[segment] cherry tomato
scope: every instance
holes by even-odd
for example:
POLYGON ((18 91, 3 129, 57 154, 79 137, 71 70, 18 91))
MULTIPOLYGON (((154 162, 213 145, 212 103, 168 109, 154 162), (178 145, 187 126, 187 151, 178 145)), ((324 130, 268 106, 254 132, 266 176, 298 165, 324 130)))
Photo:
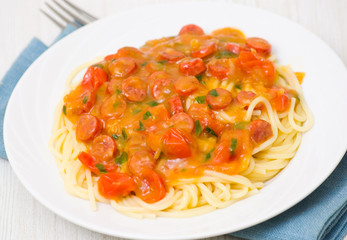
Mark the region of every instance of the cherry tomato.
POLYGON ((175 114, 169 119, 175 128, 183 129, 184 130, 189 133, 190 133, 193 131, 194 127, 194 122, 192 118, 188 114, 183 112, 180 112, 175 114))
POLYGON ((122 57, 113 61, 109 64, 108 69, 110 73, 113 77, 126 77, 128 76, 136 70, 137 66, 135 61, 131 58, 126 57, 122 57))
POLYGON ((228 77, 228 76, 232 76, 235 72, 235 67, 231 59, 213 59, 209 62, 208 66, 208 70, 210 74, 216 77, 220 80, 222 80, 228 77))
POLYGON ((115 58, 128 57, 139 59, 143 58, 144 57, 144 53, 138 49, 133 47, 122 47, 124 48, 120 48, 114 56, 115 58))
POLYGON ((248 127, 250 134, 251 139, 252 139, 255 144, 261 144, 272 136, 273 136, 273 132, 272 129, 271 124, 264 120, 258 119, 256 119, 249 124, 248 127))
POLYGON ((275 87, 268 90, 268 91, 270 95, 270 101, 276 110, 276 111, 281 112, 288 110, 290 106, 290 102, 289 97, 287 91, 283 88, 279 88, 275 87))
POLYGON ((77 123, 76 130, 76 139, 82 141, 87 141, 92 139, 101 131, 102 127, 101 123, 98 119, 98 118, 90 114, 86 114, 82 115, 77 123))
POLYGON ((138 150, 140 151, 136 151, 130 158, 128 164, 129 171, 134 175, 139 176, 141 175, 144 168, 154 169, 155 165, 155 160, 152 154, 147 150, 138 150))
POLYGON ((210 55, 216 51, 217 49, 217 47, 215 43, 214 42, 210 42, 210 43, 205 44, 205 46, 201 47, 200 50, 194 51, 191 52, 191 56, 194 58, 202 58, 210 55))
POLYGON ((175 62, 185 57, 185 55, 181 52, 175 50, 171 48, 168 48, 163 51, 159 52, 159 55, 160 59, 165 59, 171 62, 175 62))
POLYGON ((140 79, 140 78, 133 76, 131 77, 129 77, 123 81, 122 86, 122 92, 125 97, 130 101, 136 102, 140 102, 144 100, 146 98, 147 90, 147 84, 140 79))
POLYGON ((195 77, 191 76, 187 76, 185 77, 181 77, 177 79, 174 83, 174 88, 177 94, 181 95, 182 96, 188 96, 199 88, 200 84, 198 80, 195 77))
POLYGON ((175 113, 183 112, 183 109, 182 102, 179 96, 175 96, 175 97, 170 98, 168 101, 170 107, 170 111, 172 115, 177 114, 175 113))
POLYGON ((149 133, 146 140, 147 145, 152 151, 156 152, 162 148, 162 135, 160 129, 159 131, 149 132, 149 133))
POLYGON ((127 104, 125 100, 115 94, 105 100, 102 104, 100 108, 100 113, 103 119, 104 118, 121 118, 125 112, 126 110, 127 104))
POLYGON ((184 158, 191 156, 192 153, 190 147, 192 141, 190 136, 188 134, 181 130, 177 128, 170 128, 163 136, 162 140, 165 148, 165 152, 169 157, 184 158))
POLYGON ((233 54, 239 55, 241 51, 250 51, 250 49, 245 46, 241 45, 242 44, 233 43, 229 43, 229 42, 225 44, 225 49, 230 52, 235 53, 233 54))
POLYGON ((163 180, 160 175, 153 170, 151 169, 144 169, 142 172, 141 176, 135 178, 136 184, 137 182, 137 187, 135 191, 136 196, 137 196, 147 203, 154 203, 159 201, 165 197, 166 195, 166 191, 165 186, 163 180))
POLYGON ((251 77, 255 78, 256 81, 260 81, 264 83, 266 87, 267 86, 272 86, 275 78, 275 70, 274 66, 272 62, 255 54, 251 52, 244 52, 244 51, 240 53, 239 57, 236 62, 244 72, 248 73, 251 77))
POLYGON ((198 35, 204 35, 204 31, 198 26, 193 24, 189 24, 184 26, 180 29, 179 35, 187 34, 198 35))
POLYGON ((199 74, 205 71, 206 69, 206 67, 202 59, 200 58, 194 58, 190 59, 182 60, 179 65, 179 68, 180 72, 186 75, 190 75, 194 76, 199 74))
POLYGON ((261 55, 266 57, 266 56, 270 55, 272 47, 269 42, 264 39, 257 37, 251 37, 246 39, 246 45, 247 47, 255 49, 257 53, 261 55))
POLYGON ((170 79, 158 79, 152 84, 151 93, 154 99, 159 100, 165 99, 166 97, 172 93, 172 83, 170 79))
POLYGON ((125 173, 115 172, 113 173, 108 173, 101 175, 98 181, 98 189, 101 195, 107 198, 115 198, 124 197, 128 195, 136 189, 136 184, 132 177, 125 173))
POLYGON ((64 100, 66 108, 66 114, 67 116, 74 115, 80 115, 80 114, 89 112, 93 107, 95 103, 95 95, 94 91, 87 89, 85 89, 82 85, 78 85, 77 87, 64 97, 64 100))
POLYGON ((206 102, 210 105, 212 109, 217 110, 223 109, 227 107, 231 104, 233 98, 231 92, 225 89, 221 88, 217 88, 210 91, 209 92, 206 97, 206 102))
POLYGON ((98 89, 104 82, 108 81, 108 77, 107 74, 102 68, 98 67, 89 67, 86 72, 81 83, 82 86, 88 89, 94 90, 94 91, 98 89))
POLYGON ((93 139, 93 141, 90 150, 90 154, 94 156, 97 160, 101 162, 105 162, 110 160, 114 157, 116 150, 116 145, 114 141, 111 136, 105 135, 100 135, 93 139))
POLYGON ((98 175, 102 174, 101 173, 99 169, 97 164, 99 164, 105 168, 104 170, 107 172, 113 172, 117 170, 117 165, 114 163, 103 163, 103 164, 96 160, 96 158, 90 154, 82 151, 78 156, 78 158, 83 165, 89 169, 94 173, 98 175))

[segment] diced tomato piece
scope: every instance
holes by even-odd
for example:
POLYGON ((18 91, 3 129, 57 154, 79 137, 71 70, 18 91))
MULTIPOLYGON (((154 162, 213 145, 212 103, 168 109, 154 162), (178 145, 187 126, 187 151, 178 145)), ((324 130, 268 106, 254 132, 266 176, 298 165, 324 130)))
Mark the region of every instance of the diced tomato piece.
POLYGON ((135 71, 137 67, 136 63, 132 58, 126 57, 121 57, 123 58, 119 58, 113 61, 109 64, 108 69, 110 73, 113 77, 126 77, 128 76, 135 71))
POLYGON ((147 84, 144 82, 138 77, 132 76, 133 77, 129 77, 123 81, 122 86, 122 92, 125 97, 130 101, 136 102, 140 102, 144 100, 146 98, 147 92, 147 84))
POLYGON ((178 51, 171 48, 168 48, 163 51, 159 52, 159 58, 161 59, 165 59, 171 62, 175 62, 185 57, 185 55, 181 52, 178 51))
POLYGON ((204 35, 204 31, 198 26, 193 24, 189 24, 184 26, 180 29, 179 35, 187 34, 198 35, 204 35))
POLYGON ((295 74, 297 78, 299 83, 302 84, 303 80, 305 76, 305 73, 303 72, 295 72, 295 74))
POLYGON ((270 55, 272 47, 270 43, 264 39, 257 37, 251 37, 246 39, 246 45, 247 47, 255 49, 257 53, 261 55, 266 57, 266 56, 270 55))
POLYGON ((290 102, 289 97, 287 91, 283 88, 279 88, 275 87, 273 88, 272 88, 267 91, 270 95, 270 101, 275 109, 279 112, 283 112, 288 110, 290 106, 290 102))
POLYGON ((78 158, 83 165, 89 169, 94 173, 98 175, 102 174, 100 173, 106 173, 104 172, 100 172, 99 168, 97 167, 103 166, 104 170, 107 172, 113 172, 117 170, 117 165, 114 163, 103 163, 103 164, 96 160, 96 158, 90 154, 83 151, 78 155, 78 158))
POLYGON ((184 130, 189 133, 190 133, 193 131, 194 127, 194 122, 192 118, 188 114, 183 112, 180 112, 175 114, 169 119, 175 128, 183 129, 184 130))
POLYGON ((146 141, 147 145, 152 151, 156 152, 162 148, 162 133, 161 135, 159 131, 154 131, 156 132, 149 132, 146 141))
POLYGON ((90 154, 94 156, 98 161, 103 162, 111 160, 114 156, 116 152, 116 145, 114 141, 111 136, 105 135, 100 135, 93 139, 93 141, 90 150, 90 154))
POLYGON ((209 92, 206 97, 206 102, 210 105, 212 109, 217 110, 223 109, 227 107, 231 104, 233 99, 232 96, 231 92, 225 89, 221 88, 217 88, 210 91, 209 92))
POLYGON ((95 92, 89 89, 85 89, 82 85, 78 85, 77 87, 64 97, 64 100, 66 108, 66 114, 67 116, 76 115, 80 115, 80 114, 89 112, 93 107, 95 103, 95 92))
POLYGON ((212 59, 207 66, 208 66, 208 72, 212 75, 216 77, 220 80, 222 80, 228 77, 228 76, 232 76, 235 72, 235 67, 231 59, 227 59, 223 58, 225 59, 212 59))
POLYGON ((187 76, 185 77, 181 77, 177 79, 174 83, 174 88, 177 94, 181 95, 182 96, 188 96, 199 88, 200 84, 198 80, 195 77, 191 76, 187 76))
POLYGON ((241 51, 250 51, 250 49, 245 46, 244 46, 240 44, 234 43, 228 43, 230 42, 226 43, 225 48, 228 51, 233 53, 237 55, 239 55, 241 51))
POLYGON ((137 196, 147 203, 154 203, 159 201, 165 197, 166 195, 166 191, 165 186, 163 180, 160 175, 153 170, 151 169, 144 169, 142 172, 141 176, 135 178, 136 184, 137 182, 137 187, 135 191, 136 195, 137 196))
POLYGON ((260 144, 267 140, 272 136, 273 136, 273 132, 272 129, 271 124, 264 120, 260 119, 256 119, 249 124, 248 127, 250 134, 251 139, 252 139, 255 144, 260 144))
POLYGON ((132 177, 125 173, 116 172, 112 173, 108 173, 101 175, 98 181, 98 189, 101 195, 107 198, 115 198, 124 197, 128 195, 136 189, 136 184, 132 177))
POLYGON ((164 135, 162 139, 165 149, 165 153, 170 157, 185 158, 191 156, 192 152, 191 151, 190 146, 192 142, 192 138, 188 134, 181 130, 177 128, 170 128, 164 135))
POLYGON ((84 88, 89 89, 94 91, 98 89, 104 82, 108 81, 108 77, 107 74, 102 68, 98 67, 89 67, 86 72, 81 83, 81 84, 84 88))
POLYGON ((126 101, 119 96, 115 94, 105 100, 102 104, 100 108, 100 113, 103 119, 104 118, 118 118, 122 117, 126 110, 127 105, 126 101))
POLYGON ((183 109, 182 102, 179 96, 175 96, 175 97, 170 98, 168 101, 170 107, 170 111, 172 115, 177 114, 175 113, 183 112, 183 109))
POLYGON ((102 130, 102 126, 100 120, 99 122, 98 118, 90 114, 86 114, 82 115, 77 123, 76 130, 76 139, 82 141, 87 141, 92 139, 102 130))
POLYGON ((130 157, 128 164, 129 171, 134 175, 139 176, 142 174, 143 169, 147 168, 152 169, 154 169, 155 165, 155 160, 153 156, 149 151, 145 150, 140 150, 136 152, 130 157))
POLYGON ((206 67, 202 59, 200 58, 194 58, 190 59, 182 60, 179 65, 179 71, 186 75, 190 75, 195 76, 205 71, 206 69, 206 67))
POLYGON ((191 52, 191 56, 194 58, 203 58, 212 54, 217 50, 217 47, 215 43, 214 42, 210 42, 201 47, 200 50, 194 51, 191 52))
POLYGON ((165 99, 166 97, 172 93, 172 87, 173 87, 172 83, 170 79, 157 79, 152 85, 151 89, 151 93, 154 99, 159 100, 165 99))

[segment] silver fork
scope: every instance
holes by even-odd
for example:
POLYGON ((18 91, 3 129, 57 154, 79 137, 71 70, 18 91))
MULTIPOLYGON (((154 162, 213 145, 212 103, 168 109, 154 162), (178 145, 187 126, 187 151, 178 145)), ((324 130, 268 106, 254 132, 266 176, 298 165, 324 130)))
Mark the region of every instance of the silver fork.
POLYGON ((53 0, 51 1, 46 1, 45 4, 49 11, 45 9, 41 8, 40 11, 59 27, 59 28, 64 29, 68 23, 78 28, 87 24, 98 19, 92 15, 74 4, 66 0, 59 1, 57 0, 53 0))

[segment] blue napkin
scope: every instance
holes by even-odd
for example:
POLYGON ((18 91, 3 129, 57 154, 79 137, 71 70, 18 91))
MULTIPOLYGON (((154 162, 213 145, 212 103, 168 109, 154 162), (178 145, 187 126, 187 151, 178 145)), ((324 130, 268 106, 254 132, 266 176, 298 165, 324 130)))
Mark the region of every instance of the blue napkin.
MULTIPOLYGON (((347 153, 341 162, 331 176, 316 190, 301 202, 285 212, 263 223, 241 231, 230 233, 234 236, 249 239, 301 239, 305 240, 318 239, 342 239, 347 232, 347 153)), ((22 75, 35 59, 41 55, 48 47, 39 40, 34 38, 19 56, 0 83, 0 158, 7 159, 3 143, 3 119, 6 106, 11 93, 16 84, 22 75)), ((73 25, 68 25, 56 40, 60 39, 76 29, 73 25)))

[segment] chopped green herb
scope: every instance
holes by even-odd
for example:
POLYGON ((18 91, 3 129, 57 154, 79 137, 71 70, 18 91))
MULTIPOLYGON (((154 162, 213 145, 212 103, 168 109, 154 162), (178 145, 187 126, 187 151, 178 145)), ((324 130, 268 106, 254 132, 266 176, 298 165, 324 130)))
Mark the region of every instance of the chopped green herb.
POLYGON ((99 163, 95 164, 95 168, 96 166, 100 172, 101 173, 107 173, 107 171, 104 165, 99 163))
POLYGON ((210 104, 209 103, 208 106, 211 110, 212 108, 210 104))
POLYGON ((135 129, 137 131, 144 131, 145 129, 145 128, 142 122, 140 120, 139 123, 139 128, 135 129))
POLYGON ((157 102, 153 101, 149 102, 146 104, 152 107, 156 106, 159 104, 157 102))
POLYGON ((205 129, 207 133, 208 133, 214 136, 218 137, 218 135, 213 131, 215 130, 213 130, 209 127, 207 126, 205 129))
POLYGON ((241 90, 242 89, 242 85, 240 84, 235 84, 235 88, 241 90))
POLYGON ((199 121, 200 120, 196 120, 195 123, 195 132, 198 137, 202 132, 203 130, 199 121))
POLYGON ((62 110, 65 116, 66 114, 66 105, 63 105, 63 109, 62 110))
POLYGON ((233 129, 241 129, 241 130, 245 129, 245 128, 248 124, 250 122, 243 121, 241 122, 237 122, 233 124, 233 129))
POLYGON ((128 137, 126 131, 124 127, 122 130, 122 135, 125 141, 126 140, 127 140, 128 137))
POLYGON ((167 63, 169 61, 166 59, 164 60, 158 61, 158 63, 163 64, 167 63))
POLYGON ((142 111, 142 109, 137 109, 133 110, 133 113, 134 115, 142 111))
POLYGON ((204 162, 208 161, 211 157, 211 153, 214 151, 212 149, 210 152, 206 154, 204 161, 204 162))
POLYGON ((196 76, 195 76, 200 83, 205 86, 206 86, 206 83, 201 79, 203 78, 202 75, 198 75, 196 76))
POLYGON ((210 91, 209 94, 210 95, 215 96, 213 97, 218 97, 219 96, 216 90, 217 89, 214 89, 210 91))
POLYGON ((113 104, 113 108, 115 108, 119 106, 120 104, 120 102, 116 102, 113 104))
POLYGON ((152 116, 150 112, 148 110, 143 116, 143 120, 147 120, 150 116, 152 116))
POLYGON ((115 134, 112 134, 112 138, 115 138, 113 139, 118 140, 119 138, 119 136, 115 134))
POLYGON ((128 156, 126 152, 123 152, 122 154, 115 158, 115 163, 119 166, 126 162, 128 160, 128 156))
POLYGON ((296 100, 299 102, 300 102, 300 98, 297 94, 296 96, 296 100))
POLYGON ((198 96, 194 99, 200 104, 206 103, 205 102, 206 97, 204 96, 198 96))
POLYGON ((104 66, 101 64, 94 64, 96 65, 92 65, 92 67, 98 67, 102 69, 104 69, 104 66))
POLYGON ((187 170, 188 169, 184 168, 180 171, 182 172, 186 172, 187 170))
POLYGON ((145 62, 141 63, 141 66, 145 66, 149 63, 148 62, 145 62))
POLYGON ((82 99, 83 104, 87 104, 86 103, 88 99, 88 96, 84 96, 83 101, 82 99))
POLYGON ((121 94, 123 92, 119 89, 116 89, 116 94, 121 94))
POLYGON ((215 57, 216 59, 227 58, 234 58, 238 57, 238 55, 228 51, 222 51, 218 53, 215 57))
POLYGON ((235 152, 237 145, 237 139, 233 138, 231 139, 230 152, 232 157, 235 153, 235 152))

